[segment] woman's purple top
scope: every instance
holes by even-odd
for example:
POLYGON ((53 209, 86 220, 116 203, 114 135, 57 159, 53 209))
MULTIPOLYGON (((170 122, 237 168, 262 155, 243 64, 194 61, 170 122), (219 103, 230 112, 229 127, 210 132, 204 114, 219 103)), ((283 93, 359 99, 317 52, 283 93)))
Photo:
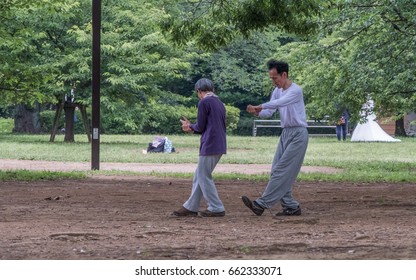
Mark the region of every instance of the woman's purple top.
POLYGON ((226 110, 224 105, 217 96, 207 96, 200 100, 198 104, 197 122, 190 126, 194 133, 201 134, 200 145, 200 156, 205 156, 222 154, 226 154, 226 110))

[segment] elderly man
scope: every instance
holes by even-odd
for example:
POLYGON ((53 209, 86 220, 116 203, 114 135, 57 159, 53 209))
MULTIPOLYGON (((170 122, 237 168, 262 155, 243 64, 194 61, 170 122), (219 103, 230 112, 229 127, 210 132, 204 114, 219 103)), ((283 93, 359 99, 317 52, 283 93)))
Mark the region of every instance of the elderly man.
POLYGON ((269 117, 278 109, 280 114, 282 130, 279 143, 272 163, 271 174, 267 187, 261 197, 253 201, 246 196, 242 196, 243 203, 257 216, 261 216, 265 209, 270 208, 280 201, 283 210, 275 215, 280 216, 284 216, 301 215, 301 209, 298 202, 292 197, 292 186, 298 176, 306 151, 308 143, 308 136, 305 107, 303 97, 303 91, 301 87, 288 79, 289 66, 286 62, 271 60, 268 63, 269 75, 275 87, 269 102, 255 106, 249 105, 246 110, 252 114, 264 118, 269 117))

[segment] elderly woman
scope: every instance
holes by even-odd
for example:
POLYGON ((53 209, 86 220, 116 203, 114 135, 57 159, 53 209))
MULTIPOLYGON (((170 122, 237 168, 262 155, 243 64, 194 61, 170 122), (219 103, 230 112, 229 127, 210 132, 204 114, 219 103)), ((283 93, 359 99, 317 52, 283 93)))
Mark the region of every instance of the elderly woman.
POLYGON ((207 204, 207 210, 199 212, 202 217, 221 217, 225 215, 225 210, 223 204, 220 199, 214 182, 212 178, 212 172, 222 156, 226 151, 226 126, 225 122, 226 116, 226 110, 224 105, 214 92, 214 86, 211 80, 202 77, 195 85, 195 89, 200 100, 198 104, 197 122, 193 125, 185 118, 181 121, 183 131, 192 133, 201 134, 198 165, 194 175, 191 195, 179 210, 173 212, 172 214, 179 217, 192 216, 197 216, 201 200, 203 197, 207 204))

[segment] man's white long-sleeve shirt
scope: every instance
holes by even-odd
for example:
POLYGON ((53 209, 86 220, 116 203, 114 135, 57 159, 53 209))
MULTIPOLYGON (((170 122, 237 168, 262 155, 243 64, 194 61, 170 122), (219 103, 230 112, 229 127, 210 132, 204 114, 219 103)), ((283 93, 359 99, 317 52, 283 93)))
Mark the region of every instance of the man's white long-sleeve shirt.
POLYGON ((259 114, 259 118, 266 118, 271 117, 273 113, 277 110, 279 110, 282 128, 289 127, 307 127, 305 107, 303 97, 303 92, 302 88, 298 85, 292 82, 292 83, 285 91, 277 87, 273 90, 271 98, 269 102, 262 104, 262 110, 259 114))

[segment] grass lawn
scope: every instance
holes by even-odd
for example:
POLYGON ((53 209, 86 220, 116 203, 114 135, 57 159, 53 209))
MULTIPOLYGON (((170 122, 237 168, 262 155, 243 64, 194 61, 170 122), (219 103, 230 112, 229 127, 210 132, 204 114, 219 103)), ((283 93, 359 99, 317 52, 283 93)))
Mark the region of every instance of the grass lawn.
MULTIPOLYGON (((338 174, 324 174, 318 173, 302 174, 299 179, 306 180, 355 181, 366 182, 382 181, 397 182, 416 182, 416 138, 401 138, 402 142, 398 143, 364 143, 338 142, 335 137, 310 137, 308 148, 304 163, 307 166, 325 166, 343 168, 345 172, 338 174)), ((195 135, 176 135, 168 136, 178 152, 173 154, 143 154, 142 150, 147 148, 148 143, 153 139, 153 135, 101 135, 100 158, 101 162, 174 163, 196 163, 198 157, 199 137, 195 135)), ((49 135, 22 135, 0 134, 0 158, 34 160, 89 162, 91 155, 91 147, 85 135, 76 135, 74 143, 63 143, 63 135, 58 135, 53 143, 49 142, 49 135)), ((228 154, 221 159, 221 163, 248 164, 258 163, 271 164, 279 137, 252 137, 228 136, 228 154)), ((224 176, 233 178, 233 174, 224 176)), ((266 175, 259 179, 267 179, 266 175)))

